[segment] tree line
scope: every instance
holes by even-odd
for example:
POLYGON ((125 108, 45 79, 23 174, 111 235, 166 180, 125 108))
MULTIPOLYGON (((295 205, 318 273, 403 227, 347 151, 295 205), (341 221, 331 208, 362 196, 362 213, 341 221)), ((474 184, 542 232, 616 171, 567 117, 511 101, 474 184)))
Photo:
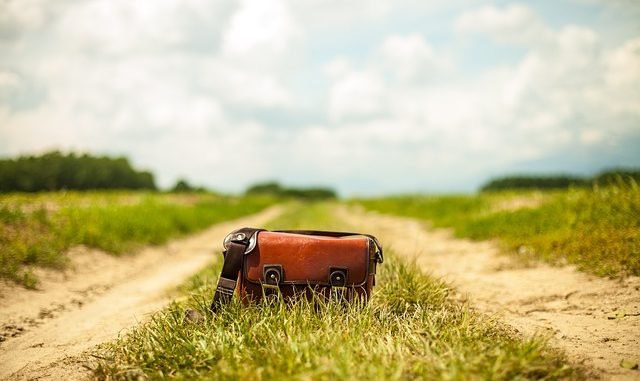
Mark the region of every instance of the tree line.
MULTIPOLYGON (((41 155, 26 155, 15 158, 0 159, 0 192, 29 192, 71 190, 97 190, 120 189, 157 190, 153 174, 147 171, 140 171, 133 168, 126 157, 93 156, 89 154, 65 153, 58 151, 52 151, 41 155)), ((275 182, 266 182, 250 186, 245 193, 251 195, 269 195, 286 198, 293 198, 305 200, 315 200, 336 198, 336 192, 330 188, 318 187, 299 188, 291 187, 284 187, 275 182)), ((206 188, 199 186, 194 186, 184 179, 178 179, 176 183, 169 191, 174 192, 209 192, 206 188)))
POLYGON ((23 156, 13 159, 0 159, 0 192, 28 192, 66 190, 115 189, 157 189, 155 183, 153 174, 147 171, 134 170, 126 157, 92 156, 88 154, 62 153, 58 151, 52 151, 39 156, 23 156))
POLYGON ((312 200, 333 199, 337 197, 336 192, 332 189, 324 187, 309 187, 305 188, 285 187, 276 182, 265 182, 261 183, 255 184, 246 189, 246 195, 269 195, 286 198, 295 198, 305 200, 312 200))
POLYGON ((640 170, 636 169, 620 169, 612 169, 601 172, 591 177, 583 177, 568 175, 519 175, 502 177, 490 180, 481 187, 481 191, 513 190, 522 189, 565 189, 571 187, 590 187, 596 185, 626 184, 633 183, 640 184, 640 170))

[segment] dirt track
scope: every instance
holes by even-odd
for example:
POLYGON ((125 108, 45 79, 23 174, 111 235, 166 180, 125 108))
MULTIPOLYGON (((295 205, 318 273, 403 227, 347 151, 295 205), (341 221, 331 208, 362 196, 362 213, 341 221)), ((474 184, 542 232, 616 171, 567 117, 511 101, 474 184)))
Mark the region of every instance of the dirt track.
POLYGON ((186 239, 175 241, 166 246, 146 249, 136 255, 117 258, 96 250, 77 248, 71 252, 72 269, 64 273, 54 272, 41 272, 41 291, 29 291, 11 284, 0 283, 0 379, 20 379, 57 378, 66 380, 82 378, 88 374, 83 353, 98 344, 116 338, 118 334, 142 320, 150 313, 159 309, 171 300, 169 290, 178 285, 193 274, 216 259, 224 236, 231 230, 241 226, 260 226, 280 213, 281 208, 275 207, 256 215, 217 225, 203 232, 186 239))
POLYGON ((425 271, 442 278, 457 288, 477 310, 494 315, 512 326, 525 335, 540 333, 550 337, 551 344, 565 351, 573 362, 586 365, 594 376, 615 380, 640 380, 640 371, 621 368, 621 360, 640 361, 640 278, 632 277, 617 281, 590 276, 568 267, 556 268, 541 264, 526 268, 508 256, 500 255, 495 243, 455 239, 448 230, 427 230, 416 220, 382 215, 340 208, 336 212, 343 221, 361 230, 377 235, 386 246, 397 253, 415 260, 425 271))
MULTIPOLYGON (((575 363, 583 363, 605 379, 640 379, 640 371, 623 369, 619 365, 622 359, 638 361, 640 354, 640 279, 636 278, 614 281, 585 275, 568 268, 553 268, 543 265, 525 268, 507 256, 501 255, 492 242, 474 242, 456 239, 444 230, 427 230, 416 220, 372 214, 340 207, 335 212, 340 219, 357 229, 378 235, 386 247, 401 255, 412 258, 426 271, 442 277, 456 287, 475 309, 496 316, 526 335, 541 333, 548 335, 553 345, 564 350, 575 363)), ((0 379, 26 379, 45 378, 76 379, 90 375, 84 366, 89 358, 86 354, 97 344, 110 340, 172 300, 169 290, 213 260, 224 235, 240 225, 261 226, 280 212, 281 208, 272 208, 258 215, 215 226, 206 231, 163 247, 146 249, 134 256, 117 258, 98 251, 78 248, 70 253, 75 270, 64 272, 42 272, 42 291, 30 291, 4 283, 0 287, 0 379)))

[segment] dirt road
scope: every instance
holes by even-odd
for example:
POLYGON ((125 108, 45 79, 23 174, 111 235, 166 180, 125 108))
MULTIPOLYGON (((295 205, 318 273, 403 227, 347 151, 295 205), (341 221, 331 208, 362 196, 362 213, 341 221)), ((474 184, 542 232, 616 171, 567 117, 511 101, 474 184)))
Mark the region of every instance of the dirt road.
POLYGON ((278 215, 282 209, 275 207, 256 215, 217 225, 189 238, 172 242, 166 246, 146 249, 136 255, 117 258, 99 251, 77 248, 71 252, 72 269, 65 272, 41 272, 42 283, 39 291, 31 291, 5 283, 0 284, 0 379, 34 379, 43 378, 78 379, 87 376, 88 370, 84 367, 83 358, 78 356, 100 343, 116 338, 118 334, 144 320, 148 314, 161 308, 171 300, 168 290, 174 288, 200 269, 218 258, 222 240, 229 231, 240 226, 260 226, 278 215))
POLYGON ((640 371, 627 369, 620 366, 621 361, 640 362, 640 278, 633 277, 618 281, 590 276, 568 267, 558 268, 541 264, 526 268, 510 257, 501 254, 494 243, 455 239, 448 230, 426 230, 423 224, 415 220, 376 214, 340 207, 336 213, 345 223, 379 236, 384 245, 396 253, 413 259, 426 271, 447 281, 468 298, 471 305, 478 310, 498 317, 525 335, 541 333, 550 337, 550 343, 566 352, 572 361, 585 365, 592 370, 594 376, 615 380, 640 380, 640 371))
MULTIPOLYGON (((500 254, 495 244, 456 239, 446 230, 429 230, 416 220, 380 215, 339 207, 335 214, 347 224, 378 235, 388 249, 412 259, 427 272, 442 277, 458 289, 477 310, 494 315, 514 327, 524 335, 541 333, 549 336, 551 344, 564 350, 574 362, 584 364, 604 379, 629 380, 640 379, 640 371, 621 368, 621 361, 637 362, 640 358, 640 279, 632 278, 616 281, 589 276, 569 268, 553 268, 542 264, 526 268, 510 257, 500 254)), ((213 260, 224 235, 239 225, 262 225, 280 213, 280 208, 272 208, 260 214, 216 226, 192 237, 173 242, 167 246, 147 249, 134 256, 117 258, 98 251, 78 248, 70 253, 74 269, 66 272, 42 272, 42 291, 30 291, 8 284, 0 284, 0 379, 26 379, 47 378, 76 379, 89 375, 86 365, 87 353, 97 344, 110 340, 171 301, 169 290, 213 260)))

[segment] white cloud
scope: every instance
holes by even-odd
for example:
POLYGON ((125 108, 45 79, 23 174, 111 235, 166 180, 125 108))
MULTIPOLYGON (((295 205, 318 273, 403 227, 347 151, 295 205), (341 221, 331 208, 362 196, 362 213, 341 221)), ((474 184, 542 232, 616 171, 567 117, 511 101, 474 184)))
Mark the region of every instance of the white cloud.
POLYGON ((290 104, 292 98, 286 82, 288 71, 298 60, 294 53, 298 49, 304 39, 303 32, 292 16, 287 3, 282 0, 243 0, 239 7, 230 19, 228 27, 223 31, 222 43, 219 58, 208 70, 209 78, 207 79, 222 97, 231 103, 239 106, 280 107, 290 104))
POLYGON ((606 41, 596 28, 566 22, 549 25, 536 11, 523 5, 487 6, 451 18, 460 3, 376 0, 370 8, 361 2, 268 0, 252 1, 163 0, 151 3, 116 0, 91 0, 53 3, 25 0, 24 7, 11 0, 0 4, 0 76, 0 154, 4 155, 58 147, 130 155, 136 164, 156 171, 162 185, 170 185, 178 175, 214 187, 236 190, 256 179, 278 178, 293 183, 337 183, 342 191, 373 193, 454 187, 468 189, 487 175, 521 162, 540 160, 558 153, 587 147, 594 150, 640 134, 637 122, 640 111, 640 40, 606 41), (470 62, 459 44, 471 37, 483 53, 483 63, 470 62), (507 45, 518 53, 503 62, 498 50, 507 45), (430 18, 441 7, 447 8, 445 20, 430 18), (420 23, 405 22, 416 14, 420 14, 420 23), (423 25, 438 25, 438 33, 428 28, 423 25))
MULTIPOLYGON (((406 93, 409 88, 419 88, 428 85, 429 80, 433 79, 450 69, 444 59, 435 55, 431 47, 423 37, 417 34, 392 35, 385 38, 367 61, 366 68, 359 70, 355 68, 353 63, 343 57, 337 58, 325 65, 324 71, 332 83, 329 92, 329 108, 328 113, 331 121, 338 121, 348 119, 352 117, 358 118, 379 117, 386 115, 390 107, 401 108, 403 112, 412 113, 411 106, 416 105, 410 97, 404 97, 399 101, 397 89, 406 93)), ((418 105, 419 109, 424 106, 418 105)))
POLYGON ((467 12, 458 17, 455 23, 455 28, 461 33, 485 33, 502 42, 517 43, 523 43, 529 45, 540 43, 549 39, 552 32, 532 9, 523 5, 517 4, 512 4, 503 8, 499 8, 495 6, 486 6, 473 11, 467 12))
MULTIPOLYGON (((434 64, 434 58, 443 53, 436 51, 419 35, 392 36, 381 42, 380 47, 365 64, 360 66, 343 58, 332 63, 326 68, 331 84, 329 115, 359 115, 359 134, 368 136, 390 152, 397 145, 426 161, 459 169, 460 162, 473 162, 474 170, 483 171, 497 167, 505 168, 518 162, 538 160, 564 150, 572 150, 582 143, 590 146, 609 143, 634 129, 639 132, 640 127, 629 124, 628 117, 640 112, 638 61, 640 42, 632 40, 613 50, 606 50, 595 32, 589 28, 569 25, 554 29, 545 24, 533 10, 522 6, 509 6, 505 8, 487 7, 462 15, 455 24, 459 33, 483 33, 501 43, 517 43, 527 48, 524 56, 517 63, 487 70, 473 79, 458 79, 449 71, 457 69, 434 64), (436 78, 443 75, 447 81, 408 81, 414 74, 431 68, 436 78), (428 153, 419 154, 410 146, 429 146, 428 153), (622 119, 615 116, 622 112, 626 113, 622 119)), ((353 124, 347 126, 344 118, 333 118, 336 131, 354 130, 353 124)))
POLYGON ((287 45, 297 32, 286 5, 282 0, 244 0, 240 8, 232 17, 229 28, 225 31, 222 48, 223 54, 232 56, 237 55, 252 55, 256 49, 273 54, 281 54, 287 50, 287 45))
POLYGON ((73 52, 103 56, 130 57, 136 55, 165 54, 172 49, 177 49, 190 44, 199 43, 203 37, 206 41, 197 48, 207 49, 207 44, 214 49, 218 43, 220 28, 225 26, 226 22, 234 8, 231 2, 226 0, 211 2, 200 0, 187 0, 183 1, 167 0, 154 1, 153 6, 143 2, 120 0, 91 0, 78 3, 68 7, 58 21, 58 26, 55 31, 63 44, 58 50, 68 49, 73 52))
POLYGON ((7 71, 0 71, 0 99, 9 98, 10 94, 15 92, 19 90, 22 86, 22 80, 19 75, 13 72, 7 71))
POLYGON ((324 28, 328 26, 332 27, 346 24, 351 25, 361 20, 373 20, 380 21, 391 10, 394 2, 387 0, 356 0, 352 1, 332 0, 289 0, 289 4, 296 15, 303 23, 324 28))
MULTIPOLYGON (((47 29, 26 41, 33 45, 26 57, 12 53, 11 62, 20 64, 20 73, 0 69, 0 147, 3 155, 57 148, 131 154, 134 161, 157 172, 163 186, 185 172, 202 177, 224 165, 246 144, 259 146, 265 127, 261 124, 234 119, 227 110, 228 105, 244 109, 281 107, 290 103, 289 90, 282 83, 282 73, 243 53, 242 46, 235 47, 222 37, 237 34, 240 24, 231 22, 247 9, 219 2, 163 0, 152 5, 140 2, 92 0, 61 7, 61 16, 55 20, 44 20, 47 29), (28 90, 24 77, 46 88, 46 97, 29 111, 23 111, 4 101, 28 90)), ((261 35, 261 28, 252 30, 259 38, 251 50, 280 54, 279 60, 287 57, 293 28, 287 27, 286 9, 278 8, 284 15, 276 21, 268 36, 261 35)), ((20 41, 0 47, 14 53, 20 41)), ((220 179, 226 172, 221 170, 219 175, 209 175, 220 179)))
POLYGON ((290 104, 291 100, 290 90, 280 81, 279 74, 256 70, 238 68, 223 60, 209 62, 209 66, 205 69, 204 74, 207 78, 202 78, 203 83, 209 85, 219 96, 222 99, 230 104, 246 108, 255 107, 259 108, 282 107, 290 104))
POLYGON ((604 78, 606 85, 606 91, 594 94, 595 97, 602 96, 597 101, 606 102, 613 111, 617 113, 627 113, 636 115, 640 115, 640 38, 636 38, 628 41, 612 52, 606 58, 605 67, 606 69, 604 78))
POLYGON ((384 108, 384 96, 385 88, 382 80, 374 71, 354 71, 345 73, 336 78, 330 89, 329 98, 329 107, 328 114, 331 120, 337 121, 351 117, 368 117, 372 115, 379 115, 384 108))
POLYGON ((381 59, 385 69, 393 75, 396 80, 403 82, 419 82, 426 78, 431 77, 439 64, 438 59, 435 55, 432 49, 420 35, 416 34, 402 36, 392 36, 385 39, 382 44, 380 51, 381 59))
MULTIPOLYGON (((552 123, 532 123, 532 125, 547 126, 547 130, 579 130, 583 127, 570 119, 575 118, 598 120, 601 114, 615 121, 615 114, 621 111, 632 114, 639 112, 640 95, 638 91, 640 80, 637 69, 640 65, 637 39, 630 40, 611 50, 606 48, 597 34, 590 28, 570 24, 556 29, 549 28, 531 9, 520 6, 510 6, 503 8, 487 7, 460 16, 456 24, 459 30, 468 33, 485 33, 500 42, 516 42, 524 44, 529 48, 523 59, 514 67, 504 83, 503 99, 513 112, 513 118, 541 120, 540 114, 545 114, 549 118, 553 116, 552 123)), ((628 123, 615 123, 599 126, 613 132, 629 128, 628 123)), ((587 140, 593 141, 595 136, 606 136, 590 132, 587 140)))
POLYGON ((46 5, 46 1, 38 0, 5 0, 0 3, 0 38, 5 37, 13 37, 26 31, 34 30, 40 28, 44 22, 47 11, 46 5))

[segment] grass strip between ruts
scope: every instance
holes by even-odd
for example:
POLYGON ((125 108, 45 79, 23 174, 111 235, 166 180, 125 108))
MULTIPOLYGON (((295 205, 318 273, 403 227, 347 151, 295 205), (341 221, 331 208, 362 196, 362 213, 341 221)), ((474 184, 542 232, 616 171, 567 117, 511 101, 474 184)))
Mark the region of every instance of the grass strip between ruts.
MULTIPOLYGON (((235 301, 214 316, 207 312, 221 263, 211 266, 190 281, 185 287, 189 295, 153 316, 150 321, 137 327, 121 338, 102 347, 95 375, 100 379, 174 378, 178 379, 245 380, 344 380, 365 379, 388 380, 440 379, 453 380, 486 379, 499 380, 579 378, 579 373, 567 366, 561 355, 549 350, 542 338, 517 339, 496 322, 472 311, 467 306, 452 299, 447 285, 422 273, 415 264, 403 262, 398 256, 388 253, 386 262, 379 267, 377 286, 369 305, 346 305, 340 303, 302 300, 292 304, 266 302, 246 307, 235 301), (203 322, 185 323, 184 319, 186 308, 196 308, 205 318, 203 322)), ((296 207, 270 225, 279 228, 340 228, 322 205, 296 207)))

